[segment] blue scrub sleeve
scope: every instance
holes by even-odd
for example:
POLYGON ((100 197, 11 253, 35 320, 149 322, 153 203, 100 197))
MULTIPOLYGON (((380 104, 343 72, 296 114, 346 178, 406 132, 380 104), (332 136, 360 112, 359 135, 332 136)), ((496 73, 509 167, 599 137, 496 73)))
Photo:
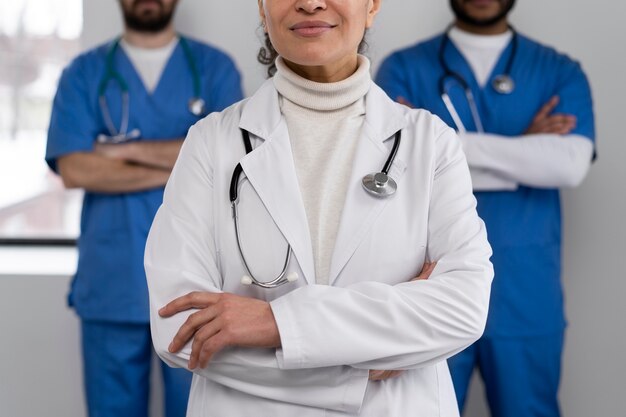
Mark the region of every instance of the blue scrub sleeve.
POLYGON ((577 117, 577 122, 575 130, 570 133, 584 136, 595 142, 595 127, 591 89, 588 80, 583 71, 579 63, 569 60, 563 64, 564 68, 559 73, 559 80, 555 94, 559 96, 560 100, 559 104, 555 110, 556 113, 564 113, 573 115, 577 117))
POLYGON ((392 100, 397 101, 401 97, 410 103, 413 107, 417 107, 418 104, 414 98, 415 89, 411 89, 408 75, 405 69, 410 67, 404 63, 400 53, 394 53, 385 59, 382 63, 377 73, 375 81, 387 94, 392 100))
POLYGON ((211 107, 208 111, 220 111, 243 99, 240 74, 233 61, 227 55, 223 55, 218 58, 222 61, 217 64, 211 80, 211 86, 210 90, 211 98, 211 107))
POLYGON ((52 170, 57 171, 56 161, 58 157, 74 152, 93 151, 93 144, 98 132, 97 116, 94 112, 95 106, 90 103, 89 94, 89 87, 91 83, 96 83, 100 80, 87 80, 81 67, 80 62, 74 61, 63 71, 54 100, 51 118, 48 133, 48 139, 45 159, 52 170))

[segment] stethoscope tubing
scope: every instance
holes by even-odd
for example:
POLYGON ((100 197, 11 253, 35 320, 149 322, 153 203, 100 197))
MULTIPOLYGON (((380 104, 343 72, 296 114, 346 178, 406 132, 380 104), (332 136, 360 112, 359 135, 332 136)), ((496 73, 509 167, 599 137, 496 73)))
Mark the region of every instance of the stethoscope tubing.
MULTIPOLYGON (((440 78, 438 83, 440 95, 445 106, 453 120, 459 132, 465 133, 467 130, 448 93, 445 84, 447 78, 452 78, 461 86, 464 91, 476 129, 480 133, 484 133, 484 126, 480 116, 475 98, 467 81, 459 73, 452 70, 445 59, 445 51, 450 42, 449 32, 454 25, 450 25, 444 34, 438 52, 438 60, 443 70, 443 74, 440 78)), ((519 38, 517 33, 513 27, 509 26, 513 34, 511 51, 503 74, 495 78, 509 84, 509 88, 506 91, 492 86, 499 94, 510 94, 515 85, 510 76, 517 53, 519 38)))
MULTIPOLYGON (((270 281, 262 281, 256 278, 249 266, 246 259, 241 242, 240 230, 238 218, 239 188, 244 181, 239 181, 243 168, 239 162, 235 168, 231 180, 229 190, 229 198, 231 206, 233 221, 235 229, 236 241, 242 262, 247 273, 248 282, 245 284, 251 284, 266 289, 276 288, 290 281, 287 275, 287 270, 291 259, 292 251, 291 245, 288 242, 284 264, 278 276, 270 281)), ((252 151, 252 147, 249 133, 246 129, 241 129, 245 152, 247 155, 252 151)))
MULTIPOLYGON (((237 245, 244 267, 248 275, 242 278, 242 283, 255 285, 267 289, 276 288, 295 279, 286 273, 293 253, 291 245, 287 242, 287 251, 282 269, 278 276, 269 281, 262 281, 256 278, 249 266, 245 256, 241 242, 240 230, 238 218, 239 188, 243 182, 239 180, 244 170, 239 162, 234 169, 229 188, 229 197, 234 225, 237 245)), ((401 141, 401 130, 395 134, 392 148, 382 170, 378 173, 370 174, 363 178, 363 185, 368 194, 373 195, 379 198, 385 198, 394 194, 397 188, 395 181, 388 175, 392 165, 397 155, 401 141), (382 177, 384 183, 378 184, 376 178, 382 177), (370 178, 369 185, 366 179, 370 178)), ((242 128, 241 131, 246 155, 252 152, 252 147, 249 132, 242 128)), ((296 280, 298 276, 294 274, 296 280)))
POLYGON ((238 204, 238 199, 231 202, 232 212, 233 217, 236 237, 236 241, 244 267, 250 279, 249 283, 266 289, 275 288, 288 281, 286 277, 289 264, 291 259, 292 251, 291 245, 287 243, 287 249, 284 263, 280 273, 276 278, 270 281, 266 282, 258 280, 251 271, 246 259, 241 242, 240 229, 238 219, 238 212, 237 208, 238 204))
MULTIPOLYGON (((110 48, 107 52, 105 64, 105 73, 98 87, 98 103, 107 129, 113 138, 117 138, 112 141, 122 142, 128 136, 128 131, 130 115, 130 101, 128 85, 120 73, 115 70, 114 61, 115 53, 119 47, 121 38, 117 38, 112 44, 110 48), (120 88, 122 97, 122 118, 119 130, 115 127, 106 98, 105 94, 108 84, 112 81, 117 82, 120 88)), ((200 97, 200 75, 190 48, 185 38, 179 35, 179 42, 181 46, 192 76, 193 90, 193 96, 189 101, 189 109, 194 115, 199 116, 205 112, 205 103, 200 97)))

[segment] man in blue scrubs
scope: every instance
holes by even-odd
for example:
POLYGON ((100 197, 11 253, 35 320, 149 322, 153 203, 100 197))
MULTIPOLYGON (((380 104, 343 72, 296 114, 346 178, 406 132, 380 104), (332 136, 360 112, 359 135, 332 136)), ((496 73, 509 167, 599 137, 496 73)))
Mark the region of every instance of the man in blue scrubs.
POLYGON ((392 98, 409 105, 428 109, 459 131, 471 172, 480 215, 485 220, 492 248, 495 271, 488 322, 484 336, 475 344, 449 360, 460 409, 464 404, 471 374, 477 367, 483 379, 492 415, 498 417, 559 416, 557 396, 565 325, 561 280, 561 218, 559 188, 576 186, 583 180, 591 163, 595 131, 590 87, 578 63, 548 47, 517 33, 510 27, 507 19, 515 0, 450 0, 456 19, 453 26, 443 34, 393 54, 383 62, 376 81, 392 98))
MULTIPOLYGON (((81 235, 78 242, 79 262, 69 295, 69 302, 81 318, 85 386, 89 416, 147 416, 150 366, 153 357, 149 324, 148 294, 143 265, 144 246, 153 217, 162 201, 164 187, 189 127, 209 112, 221 110, 242 98, 240 76, 232 60, 222 52, 205 44, 182 37, 175 32, 172 21, 177 0, 120 0, 126 27, 121 37, 80 55, 63 72, 54 102, 48 137, 46 160, 52 169, 59 173, 67 187, 79 187, 85 190, 81 222, 81 235)), ((191 375, 188 371, 162 366, 166 417, 185 416, 191 375)))

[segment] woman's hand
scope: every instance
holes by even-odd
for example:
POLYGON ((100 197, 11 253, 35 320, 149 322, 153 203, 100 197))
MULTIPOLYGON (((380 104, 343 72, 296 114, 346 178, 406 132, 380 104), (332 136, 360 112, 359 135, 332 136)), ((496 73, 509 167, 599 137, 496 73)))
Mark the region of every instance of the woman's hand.
POLYGON ((369 380, 372 381, 381 381, 396 377, 402 374, 404 372, 400 370, 391 370, 387 371, 381 370, 370 370, 369 373, 369 380))
POLYGON ((437 264, 437 262, 425 262, 419 274, 414 278, 409 281, 413 281, 422 280, 426 280, 429 278, 437 264))
MULTIPOLYGON (((403 371, 397 370, 369 370, 369 381, 380 381, 385 380, 399 376, 403 373, 403 371)), ((436 266, 437 262, 425 262, 419 274, 414 278, 409 281, 423 280, 427 280, 430 276, 436 266)))
POLYGON ((193 338, 191 355, 188 366, 191 370, 198 366, 205 368, 213 355, 228 346, 237 346, 275 348, 281 345, 279 332, 269 303, 257 299, 225 293, 192 292, 170 302, 158 312, 160 316, 166 318, 187 310, 194 309, 200 310, 189 316, 185 323, 181 326, 169 347, 169 351, 174 353, 179 351, 193 338))

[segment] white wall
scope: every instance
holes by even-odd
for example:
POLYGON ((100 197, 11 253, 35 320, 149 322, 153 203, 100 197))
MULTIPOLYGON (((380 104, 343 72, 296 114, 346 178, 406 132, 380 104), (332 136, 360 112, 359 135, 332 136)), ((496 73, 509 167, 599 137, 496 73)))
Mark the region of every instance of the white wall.
MULTIPOLYGON (((564 192, 564 281, 570 325, 567 336, 561 396, 565 416, 575 417, 623 415, 622 395, 625 389, 626 362, 623 357, 626 347, 625 329, 626 305, 622 300, 626 290, 626 223, 623 219, 626 212, 626 143, 620 132, 625 107, 620 98, 626 97, 626 31, 623 20, 626 15, 626 3, 612 0, 585 1, 581 0, 520 0, 511 18, 519 30, 572 55, 581 61, 590 79, 594 93, 597 122, 599 158, 584 184, 579 189, 564 192)), ((246 93, 250 94, 263 80, 264 69, 254 60, 259 46, 256 0, 209 1, 203 0, 181 0, 177 21, 179 30, 223 47, 234 57, 243 73, 246 93)), ((376 25, 369 36, 370 52, 375 69, 388 52, 438 32, 451 18, 446 0, 386 0, 376 25)), ((85 46, 91 46, 118 32, 121 26, 116 2, 112 0, 85 0, 85 46)), ((474 390, 468 415, 484 415, 482 400, 474 390)))

